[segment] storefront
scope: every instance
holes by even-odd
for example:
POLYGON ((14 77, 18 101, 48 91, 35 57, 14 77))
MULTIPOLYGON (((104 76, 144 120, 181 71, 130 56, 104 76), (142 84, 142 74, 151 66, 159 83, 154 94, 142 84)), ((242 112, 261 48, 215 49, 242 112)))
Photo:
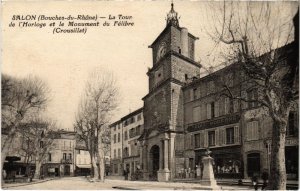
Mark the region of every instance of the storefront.
POLYGON ((118 175, 122 176, 123 174, 123 169, 122 164, 120 159, 112 159, 111 162, 111 174, 114 175, 118 175))
MULTIPOLYGON (((235 179, 243 178, 243 168, 241 150, 241 146, 232 146, 230 147, 214 148, 210 149, 212 152, 211 156, 214 160, 213 165, 214 173, 216 178, 237 178, 235 179)), ((195 164, 201 166, 202 166, 201 161, 204 156, 207 156, 205 155, 206 149, 203 149, 195 151, 196 158, 195 159, 195 164)))
POLYGON ((287 179, 294 180, 298 180, 298 169, 299 155, 298 146, 286 146, 285 148, 286 166, 287 179))
POLYGON ((87 176, 91 174, 91 164, 77 164, 76 167, 76 171, 75 169, 76 176, 87 176))
POLYGON ((141 172, 141 169, 139 161, 140 160, 139 156, 131 156, 133 157, 128 157, 124 158, 124 169, 128 174, 128 179, 131 180, 137 180, 141 178, 137 175, 141 172))

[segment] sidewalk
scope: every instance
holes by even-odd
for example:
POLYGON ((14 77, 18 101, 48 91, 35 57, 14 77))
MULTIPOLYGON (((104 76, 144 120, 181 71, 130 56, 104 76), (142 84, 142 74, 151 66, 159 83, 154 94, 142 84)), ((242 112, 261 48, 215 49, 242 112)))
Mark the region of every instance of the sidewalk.
POLYGON ((4 189, 16 187, 28 185, 35 184, 48 181, 55 179, 53 178, 44 178, 46 179, 41 180, 43 179, 33 179, 33 181, 31 182, 15 183, 5 183, 2 185, 1 186, 2 189, 4 189))
MULTIPOLYGON (((193 183, 173 182, 165 182, 145 181, 128 181, 110 180, 112 183, 113 181, 115 186, 113 186, 114 189, 129 190, 211 190, 211 188, 207 186, 199 184, 200 183, 193 183)), ((219 185, 221 190, 247 190, 252 189, 248 186, 227 186, 219 185)))
MULTIPOLYGON (((242 184, 240 185, 238 183, 238 179, 216 179, 218 185, 223 185, 236 186, 252 186, 252 181, 249 179, 242 179, 242 184)), ((299 185, 297 180, 287 180, 287 188, 290 189, 298 189, 299 185)), ((198 181, 198 180, 194 178, 189 178, 191 179, 178 179, 174 180, 174 182, 178 182, 193 183, 197 183, 198 181)), ((261 186, 262 186, 263 180, 259 179, 258 180, 258 185, 261 186)))

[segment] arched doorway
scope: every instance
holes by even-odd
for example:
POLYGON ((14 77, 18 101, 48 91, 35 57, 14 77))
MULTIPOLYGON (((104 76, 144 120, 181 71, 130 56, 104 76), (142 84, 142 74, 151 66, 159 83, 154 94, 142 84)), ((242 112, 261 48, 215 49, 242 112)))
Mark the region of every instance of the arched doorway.
POLYGON ((159 152, 159 146, 155 145, 153 146, 152 147, 150 151, 151 165, 152 168, 150 170, 150 179, 155 180, 157 180, 157 172, 159 169, 159 157, 160 159, 159 152))

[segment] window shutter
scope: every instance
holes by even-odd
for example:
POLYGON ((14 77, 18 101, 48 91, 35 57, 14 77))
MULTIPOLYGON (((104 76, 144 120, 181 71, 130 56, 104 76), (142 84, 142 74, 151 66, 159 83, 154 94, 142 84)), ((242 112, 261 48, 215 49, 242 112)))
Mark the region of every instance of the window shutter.
POLYGON ((226 145, 226 129, 224 128, 222 130, 223 134, 222 138, 223 136, 223 140, 222 144, 225 145, 226 145))
POLYGON ((204 131, 201 131, 200 134, 200 148, 204 148, 204 141, 205 143, 204 136, 204 131))
POLYGON ((204 148, 208 147, 208 133, 205 129, 204 134, 204 148))
POLYGON ((258 121, 254 121, 253 124, 253 138, 256 140, 258 140, 259 136, 258 127, 258 121))
POLYGON ((219 144, 220 146, 223 145, 223 129, 219 129, 219 144))
POLYGON ((215 104, 215 110, 214 108, 215 113, 215 117, 218 117, 219 115, 219 101, 216 101, 215 104))
POLYGON ((190 89, 190 101, 194 100, 193 99, 193 89, 190 89))
POLYGON ((215 142, 217 146, 220 145, 221 145, 219 141, 219 129, 216 129, 215 132, 215 142))
POLYGON ((207 105, 207 119, 211 119, 211 105, 209 102, 207 105))
POLYGON ((240 142, 239 128, 239 126, 235 126, 234 129, 234 142, 235 144, 239 144, 240 142))
POLYGON ((234 101, 233 99, 234 109, 234 113, 239 111, 239 101, 235 99, 234 101))
POLYGON ((225 97, 225 105, 224 103, 225 108, 224 111, 225 109, 224 113, 225 115, 229 113, 229 101, 230 101, 228 97, 225 97))
POLYGON ((196 106, 198 107, 194 107, 193 110, 193 122, 197 122, 200 121, 200 113, 201 111, 200 106, 196 106))
POLYGON ((192 150, 195 146, 194 141, 194 134, 191 134, 190 137, 190 147, 192 150))

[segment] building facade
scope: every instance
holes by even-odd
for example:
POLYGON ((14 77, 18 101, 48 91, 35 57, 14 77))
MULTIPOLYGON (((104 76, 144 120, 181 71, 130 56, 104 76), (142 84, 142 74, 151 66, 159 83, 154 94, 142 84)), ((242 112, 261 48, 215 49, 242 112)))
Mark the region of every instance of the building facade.
POLYGON ((111 160, 111 174, 114 175, 123 175, 123 171, 122 154, 122 143, 123 137, 122 130, 123 124, 121 120, 118 121, 110 125, 111 135, 111 148, 110 152, 111 160))
POLYGON ((133 180, 138 178, 136 174, 141 168, 140 165, 141 165, 140 161, 141 161, 140 155, 141 157, 140 143, 137 139, 139 138, 142 133, 144 129, 143 110, 142 108, 139 109, 127 115, 121 119, 123 123, 123 127, 122 131, 123 137, 122 144, 123 142, 123 165, 129 180, 133 180))
POLYGON ((240 84, 243 78, 238 65, 234 64, 199 79, 197 79, 189 83, 183 88, 184 94, 184 115, 185 133, 185 164, 184 169, 189 169, 189 171, 197 171, 197 168, 202 168, 201 162, 207 148, 209 147, 212 152, 215 164, 215 176, 218 178, 238 178, 242 177, 243 168, 242 159, 241 134, 241 126, 240 121, 242 109, 241 101, 237 100, 233 100, 226 96, 222 96, 224 93, 224 85, 226 85, 230 88, 234 95, 240 96, 240 84))
MULTIPOLYGON (((41 176, 56 176, 60 177, 67 176, 74 176, 75 162, 74 158, 75 154, 75 132, 62 130, 59 130, 52 133, 54 139, 50 149, 47 155, 42 163, 41 172, 41 176)), ((4 169, 9 177, 10 179, 10 174, 21 177, 26 175, 26 168, 29 164, 31 172, 35 170, 35 164, 33 156, 28 156, 20 150, 20 146, 22 143, 21 136, 17 136, 15 139, 7 158, 17 158, 19 159, 12 164, 9 164, 9 162, 4 162, 4 169)), ((5 139, 5 135, 2 134, 2 138, 5 139)))
POLYGON ((134 173, 139 169, 141 164, 140 153, 140 144, 137 139, 142 133, 144 129, 143 110, 142 108, 136 110, 125 116, 118 121, 110 125, 111 135, 111 175, 124 175, 125 170, 126 171, 129 179, 134 176, 134 173))
MULTIPOLYGON (((129 162, 126 157, 119 161, 123 166, 123 170, 134 167, 134 163, 139 164, 145 180, 172 181, 176 179, 201 177, 203 166, 201 162, 207 148, 212 151, 214 175, 218 178, 232 178, 241 179, 256 176, 260 177, 263 171, 270 171, 271 133, 273 125, 272 120, 268 114, 258 103, 242 101, 238 99, 233 99, 228 96, 228 90, 223 87, 228 87, 232 96, 253 100, 258 98, 258 89, 250 78, 244 72, 239 63, 234 63, 200 78, 201 65, 194 60, 194 44, 198 38, 189 33, 187 29, 179 26, 177 15, 172 4, 171 10, 167 16, 167 25, 155 40, 149 47, 152 48, 153 66, 147 72, 149 80, 149 92, 143 99, 144 103, 143 112, 143 131, 136 141, 126 143, 122 141, 122 145, 118 145, 115 140, 112 146, 112 158, 117 148, 123 147, 123 157, 127 156, 129 144, 134 143, 140 147, 140 161, 129 162)), ((298 118, 298 100, 295 100, 295 104, 291 110, 288 123, 286 143, 286 166, 288 179, 298 179, 298 131, 299 127, 298 118)), ((130 114, 111 125, 112 140, 116 139, 118 131, 115 130, 118 124, 123 124, 123 131, 119 131, 124 139, 128 137, 128 130, 135 125, 128 127, 128 122, 134 114, 130 114)), ((288 64, 300 61, 297 50, 292 43, 282 48, 287 50, 281 64, 288 64)), ((299 89, 298 85, 295 89, 299 89)))
POLYGON ((45 176, 74 176, 75 166, 75 132, 71 131, 67 131, 61 130, 56 132, 55 133, 55 138, 53 143, 52 148, 49 152, 47 157, 43 166, 43 171, 45 176))
POLYGON ((76 140, 75 155, 76 153, 75 160, 76 167, 75 170, 75 175, 78 176, 86 176, 90 175, 91 171, 91 158, 88 150, 86 149, 85 144, 83 141, 80 141, 76 140))

